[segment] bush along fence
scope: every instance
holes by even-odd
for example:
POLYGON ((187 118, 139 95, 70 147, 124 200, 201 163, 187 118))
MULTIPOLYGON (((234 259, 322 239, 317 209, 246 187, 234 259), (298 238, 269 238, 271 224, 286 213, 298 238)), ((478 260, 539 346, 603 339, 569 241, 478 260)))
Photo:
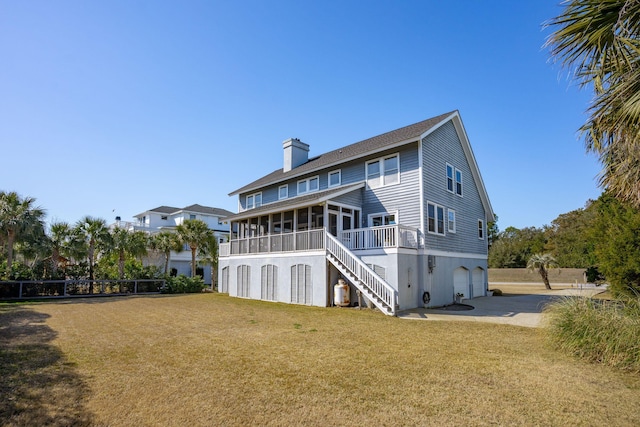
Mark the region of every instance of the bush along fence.
POLYGON ((38 281, 10 281, 0 282, 0 299, 6 300, 40 298, 57 298, 79 296, 94 296, 139 294, 160 293, 166 286, 166 279, 141 279, 139 280, 66 280, 38 281))

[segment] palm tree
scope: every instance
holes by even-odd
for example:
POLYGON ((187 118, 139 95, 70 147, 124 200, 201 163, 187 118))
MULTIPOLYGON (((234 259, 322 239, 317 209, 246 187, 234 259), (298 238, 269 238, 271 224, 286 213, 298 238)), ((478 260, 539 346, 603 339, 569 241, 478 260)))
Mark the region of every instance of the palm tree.
POLYGON ((118 255, 118 267, 120 280, 125 279, 124 267, 126 256, 137 257, 147 254, 148 236, 145 232, 139 231, 128 231, 127 229, 116 227, 111 232, 111 238, 109 241, 108 251, 115 251, 118 255))
POLYGON ((43 218, 46 212, 41 208, 34 206, 35 199, 30 197, 21 198, 16 192, 0 192, 0 230, 4 236, 7 248, 7 270, 11 271, 13 259, 13 250, 17 239, 30 233, 36 233, 40 230, 44 230, 43 218))
POLYGON ((211 266, 211 289, 215 288, 214 287, 215 279, 217 273, 218 263, 218 251, 219 247, 218 243, 218 239, 212 232, 209 237, 203 244, 200 248, 199 254, 201 262, 205 264, 211 266))
POLYGON ((550 268, 554 268, 558 267, 558 264, 554 257, 549 254, 542 254, 538 253, 531 256, 527 264, 527 268, 533 271, 537 271, 541 276, 546 289, 552 289, 549 282, 548 275, 548 271, 550 268))
POLYGON ((63 257, 68 259, 76 257, 79 251, 81 253, 81 243, 77 233, 74 230, 67 222, 55 222, 51 224, 48 237, 50 248, 52 269, 54 273, 58 270, 60 263, 60 259, 63 257))
POLYGON ((640 2, 633 0, 570 0, 565 3, 564 13, 544 24, 555 29, 547 41, 552 57, 574 72, 575 78, 582 87, 593 87, 595 96, 589 108, 590 117, 580 130, 585 140, 587 150, 596 153, 604 167, 600 175, 600 185, 608 189, 620 199, 640 207, 640 2))
POLYGON ((197 219, 192 220, 186 220, 175 228, 182 242, 186 244, 190 247, 192 255, 191 268, 191 276, 196 277, 196 254, 198 247, 203 246, 213 233, 208 227, 206 223, 197 219))
MULTIPOLYGON (((94 266, 97 254, 96 252, 100 246, 104 245, 110 239, 109 231, 105 220, 100 218, 94 218, 90 216, 86 216, 77 222, 75 228, 82 238, 84 242, 84 253, 87 258, 89 265, 89 278, 92 282, 94 279, 94 266)), ((88 293, 91 293, 91 286, 88 293)))
POLYGON ((179 235, 173 232, 167 231, 162 231, 152 236, 150 240, 150 245, 151 249, 159 252, 164 255, 164 275, 168 274, 168 271, 171 253, 172 251, 181 253, 183 246, 181 239, 179 235))

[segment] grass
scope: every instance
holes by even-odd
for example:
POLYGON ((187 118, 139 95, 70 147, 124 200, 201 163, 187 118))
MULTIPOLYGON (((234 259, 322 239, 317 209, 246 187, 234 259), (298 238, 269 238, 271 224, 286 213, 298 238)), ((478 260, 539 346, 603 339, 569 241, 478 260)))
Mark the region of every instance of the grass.
POLYGON ((624 302, 598 299, 580 298, 565 298, 548 306, 548 335, 553 343, 567 352, 588 360, 635 372, 640 374, 640 296, 624 302))
POLYGON ((63 301, 18 306, 0 305, 0 354, 2 358, 0 391, 11 398, 0 400, 0 418, 2 425, 104 425, 115 426, 242 425, 442 425, 639 425, 640 378, 597 365, 585 364, 545 346, 543 336, 535 329, 483 323, 412 321, 386 317, 374 311, 294 306, 233 298, 218 294, 178 295, 63 301), (30 353, 28 346, 35 346, 37 353, 30 353))

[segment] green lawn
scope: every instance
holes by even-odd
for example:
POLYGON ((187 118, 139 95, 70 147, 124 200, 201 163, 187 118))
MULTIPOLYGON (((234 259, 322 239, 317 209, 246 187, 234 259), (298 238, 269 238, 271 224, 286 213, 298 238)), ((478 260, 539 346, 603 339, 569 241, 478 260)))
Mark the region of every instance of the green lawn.
POLYGON ((206 426, 211 425, 440 425, 640 425, 640 378, 569 358, 545 346, 540 330, 482 323, 413 321, 391 318, 370 310, 305 307, 237 299, 218 294, 88 299, 16 305, 0 304, 0 425, 206 426))

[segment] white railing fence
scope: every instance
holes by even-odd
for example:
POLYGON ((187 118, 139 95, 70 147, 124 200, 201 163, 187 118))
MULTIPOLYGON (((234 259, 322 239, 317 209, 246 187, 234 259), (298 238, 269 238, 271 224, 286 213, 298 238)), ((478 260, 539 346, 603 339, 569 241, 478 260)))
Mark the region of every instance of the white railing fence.
POLYGON ((299 231, 281 234, 273 234, 262 236, 233 240, 227 243, 221 244, 219 250, 219 256, 280 252, 307 251, 324 249, 324 229, 316 229, 307 231, 299 231))
MULTIPOLYGON (((319 250, 324 249, 324 229, 307 230, 281 234, 276 234, 232 240, 227 243, 220 244, 219 251, 219 256, 224 257, 232 255, 319 250)), ((396 248, 419 248, 418 230, 410 227, 399 225, 384 226, 343 231, 340 235, 341 242, 347 249, 354 250, 396 248)))
POLYGON ((347 248, 354 250, 389 248, 418 248, 418 239, 417 230, 406 226, 398 225, 383 226, 342 231, 340 239, 347 248))

